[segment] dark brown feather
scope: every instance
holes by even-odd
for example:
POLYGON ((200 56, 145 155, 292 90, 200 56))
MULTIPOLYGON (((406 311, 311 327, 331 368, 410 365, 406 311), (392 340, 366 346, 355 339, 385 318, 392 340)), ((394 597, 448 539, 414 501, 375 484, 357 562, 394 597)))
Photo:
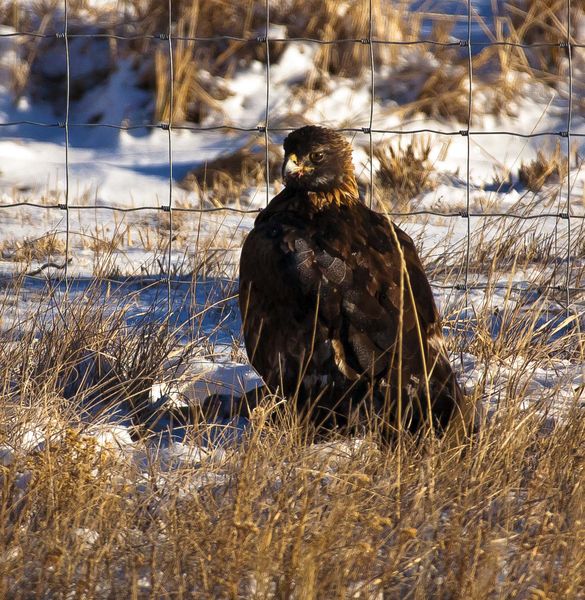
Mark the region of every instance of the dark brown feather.
MULTIPOLYGON (((285 143, 285 152, 305 157, 317 142, 322 149, 328 136, 341 167, 328 166, 335 174, 335 188, 312 191, 300 180, 290 184, 261 212, 243 246, 240 267, 240 304, 248 358, 272 391, 279 391, 296 402, 300 411, 308 414, 314 423, 328 427, 355 424, 366 415, 383 415, 387 426, 396 426, 399 414, 405 427, 415 430, 425 423, 444 428, 455 413, 461 412, 463 397, 443 347, 439 317, 430 287, 412 240, 384 216, 367 208, 358 198, 349 146, 340 135, 321 128, 304 128, 293 133, 293 142, 285 143)), ((316 167, 310 174, 318 176, 321 171, 316 167)))

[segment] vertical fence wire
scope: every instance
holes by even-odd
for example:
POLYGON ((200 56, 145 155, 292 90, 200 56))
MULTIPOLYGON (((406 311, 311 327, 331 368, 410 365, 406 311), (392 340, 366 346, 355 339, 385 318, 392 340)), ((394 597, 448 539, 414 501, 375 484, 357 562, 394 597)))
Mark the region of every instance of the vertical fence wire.
POLYGON ((69 135, 70 103, 71 70, 69 41, 68 0, 64 0, 64 28, 63 32, 66 66, 66 97, 64 129, 65 153, 65 180, 64 203, 60 206, 65 212, 66 230, 65 251, 64 272, 66 287, 68 286, 68 282, 70 255, 70 213, 69 209, 70 201, 70 190, 69 135))
POLYGON ((264 124, 265 162, 265 204, 268 205, 270 198, 270 174, 269 151, 269 116, 270 94, 271 81, 270 44, 270 0, 266 0, 265 5, 265 14, 266 18, 264 39, 266 58, 265 65, 266 73, 266 88, 264 124))
POLYGON ((172 0, 168 0, 168 28, 167 32, 168 50, 168 79, 169 77, 168 92, 169 103, 167 128, 168 144, 169 178, 169 185, 168 208, 167 206, 169 224, 168 228, 169 232, 168 243, 167 270, 167 308, 169 315, 172 311, 172 253, 173 231, 173 148, 172 131, 174 111, 174 68, 172 34, 172 0))
POLYGON ((568 63, 568 103, 567 126, 567 172, 566 179, 567 187, 566 200, 567 242, 566 275, 565 282, 566 310, 568 314, 570 310, 571 298, 570 282, 571 276, 571 252, 572 234, 571 211, 571 184, 570 180, 571 158, 571 136, 573 101, 573 75, 572 52, 571 23, 571 0, 567 0, 567 31, 566 40, 568 63))
POLYGON ((468 75, 468 103, 466 141, 466 197, 465 195, 466 207, 465 212, 463 216, 466 220, 466 242, 464 283, 465 305, 467 308, 469 301, 469 272, 470 262, 471 240, 470 193, 471 150, 471 133, 473 102, 473 71, 472 48, 472 5, 471 0, 467 0, 467 37, 465 43, 467 49, 468 75))
POLYGON ((372 0, 369 0, 369 25, 368 38, 367 42, 369 51, 370 71, 370 100, 369 123, 367 130, 369 138, 369 178, 370 182, 369 199, 369 205, 372 209, 374 202, 374 187, 373 164, 373 125, 374 113, 375 91, 375 65, 374 46, 373 39, 374 35, 373 20, 373 7, 372 0))

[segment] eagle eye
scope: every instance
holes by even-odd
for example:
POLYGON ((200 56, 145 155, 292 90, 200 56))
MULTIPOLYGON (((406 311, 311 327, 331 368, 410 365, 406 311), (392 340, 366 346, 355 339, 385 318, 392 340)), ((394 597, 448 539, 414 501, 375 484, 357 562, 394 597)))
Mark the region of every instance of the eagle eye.
POLYGON ((324 157, 325 157, 324 152, 311 152, 309 156, 310 159, 313 163, 317 164, 323 161, 324 157))

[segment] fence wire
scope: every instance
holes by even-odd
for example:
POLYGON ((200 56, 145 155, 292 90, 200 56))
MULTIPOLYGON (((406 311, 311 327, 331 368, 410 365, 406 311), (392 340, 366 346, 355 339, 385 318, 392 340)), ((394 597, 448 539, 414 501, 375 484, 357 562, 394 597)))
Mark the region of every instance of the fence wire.
POLYGON ((406 211, 387 211, 392 217, 408 217, 422 215, 466 219, 465 260, 455 284, 432 283, 433 287, 449 290, 467 291, 493 289, 526 291, 525 286, 506 283, 498 284, 469 283, 471 246, 471 219, 494 217, 521 220, 556 219, 555 233, 561 221, 566 223, 567 247, 565 279, 564 285, 539 286, 540 293, 549 290, 564 292, 567 311, 571 305, 572 295, 585 291, 585 286, 571 286, 573 220, 585 220, 585 215, 572 214, 570 177, 571 165, 571 142, 573 138, 584 138, 585 134, 572 130, 573 108, 573 50, 585 47, 571 38, 571 0, 566 0, 566 38, 559 42, 472 41, 473 0, 466 0, 466 37, 446 42, 425 38, 414 40, 374 39, 374 16, 372 0, 368 0, 368 37, 327 40, 309 37, 286 37, 270 36, 270 16, 271 0, 265 0, 265 27, 262 35, 252 37, 227 35, 207 36, 182 36, 173 34, 173 0, 168 0, 168 29, 157 34, 73 33, 69 32, 69 0, 63 0, 63 30, 54 34, 22 31, 0 33, 0 38, 21 37, 63 39, 66 62, 65 120, 52 122, 21 120, 0 122, 0 129, 24 125, 42 128, 60 128, 64 130, 65 159, 65 181, 64 202, 53 206, 24 200, 0 205, 0 210, 24 207, 65 211, 65 255, 64 272, 66 281, 71 260, 70 235, 70 211, 103 210, 125 213, 144 211, 161 211, 169 214, 167 262, 168 307, 171 311, 172 280, 173 212, 255 214, 261 209, 226 206, 203 208, 173 206, 173 131, 209 132, 218 131, 249 132, 263 136, 265 147, 264 167, 266 204, 270 199, 269 132, 287 133, 295 129, 287 127, 271 127, 270 122, 271 76, 270 44, 302 42, 319 45, 360 44, 368 47, 370 76, 370 98, 368 123, 362 127, 344 127, 335 129, 342 133, 359 133, 369 136, 369 185, 367 200, 371 207, 374 199, 373 134, 400 135, 430 134, 464 137, 466 142, 465 210, 441 211, 427 209, 406 211), (78 38, 108 39, 122 41, 152 40, 165 43, 168 49, 168 82, 169 118, 168 122, 116 123, 78 123, 70 121, 71 85, 71 61, 69 41, 78 38), (568 60, 568 106, 566 128, 560 131, 545 131, 526 133, 507 130, 473 130, 473 50, 498 46, 523 49, 558 48, 565 50, 568 60), (376 46, 427 46, 445 48, 465 48, 467 56, 467 127, 463 129, 414 128, 384 129, 374 127, 376 76, 374 48, 376 46), (173 43, 179 41, 205 43, 223 41, 232 41, 263 46, 265 51, 265 106, 263 123, 246 127, 229 124, 205 126, 173 123, 175 82, 173 55, 173 43), (125 131, 162 129, 168 133, 168 204, 133 207, 124 207, 105 204, 72 204, 70 200, 70 128, 101 128, 125 131), (470 203, 471 139, 476 136, 510 136, 527 139, 554 136, 566 141, 566 175, 561 183, 566 185, 565 209, 534 214, 521 214, 501 211, 473 212, 470 203))

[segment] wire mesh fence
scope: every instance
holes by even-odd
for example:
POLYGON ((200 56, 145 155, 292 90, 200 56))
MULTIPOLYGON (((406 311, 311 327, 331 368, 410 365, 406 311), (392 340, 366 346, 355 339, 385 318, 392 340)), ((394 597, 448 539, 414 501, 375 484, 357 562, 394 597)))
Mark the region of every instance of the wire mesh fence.
MULTIPOLYGON (((424 37, 414 40, 380 38, 376 33, 373 0, 363 3, 367 13, 367 37, 330 39, 310 37, 284 37, 272 34, 271 9, 276 0, 264 0, 264 31, 254 36, 219 35, 215 36, 184 35, 177 31, 174 15, 176 2, 168 0, 166 28, 156 33, 79 32, 70 30, 70 0, 62 0, 63 28, 56 32, 13 31, 0 33, 0 37, 13 37, 49 39, 56 38, 62 43, 66 61, 65 93, 63 98, 64 119, 55 121, 19 120, 0 122, 0 130, 10 127, 25 126, 63 129, 65 185, 63 200, 52 205, 26 200, 0 204, 1 212, 24 207, 62 211, 65 218, 65 246, 64 275, 67 280, 70 261, 74 252, 70 244, 72 211, 103 210, 125 213, 143 211, 157 211, 168 214, 165 278, 168 286, 169 308, 173 278, 173 244, 175 237, 173 217, 181 213, 213 213, 256 214, 260 208, 232 206, 177 206, 174 200, 174 183, 173 142, 175 132, 205 133, 218 131, 248 133, 260 136, 264 142, 264 191, 266 204, 270 200, 271 186, 269 151, 270 134, 281 135, 295 128, 271 123, 271 48, 276 44, 304 43, 321 46, 355 45, 366 49, 369 63, 369 114, 361 126, 336 128, 340 132, 366 136, 369 160, 366 202, 374 206, 374 135, 408 136, 430 134, 463 139, 466 146, 465 202, 463 209, 439 210, 431 209, 387 210, 390 217, 408 218, 425 215, 451 219, 463 219, 466 227, 464 261, 457 278, 449 283, 433 283, 436 287, 463 291, 487 289, 486 283, 470 281, 470 258, 473 245, 472 220, 495 218, 523 221, 542 219, 555 220, 555 234, 566 236, 565 268, 563 281, 549 286, 551 290, 563 292, 567 311, 577 295, 585 290, 572 276, 573 253, 572 248, 577 223, 583 223, 585 215, 573 211, 571 192, 571 145, 573 140, 585 137, 585 133, 573 129, 574 101, 574 78, 572 57, 575 50, 585 46, 575 39, 572 23, 572 0, 565 0, 563 27, 565 35, 557 41, 474 40, 472 32, 476 9, 472 0, 466 0, 465 25, 464 35, 453 35, 446 41, 424 37), (166 48, 168 76, 168 119, 160 122, 137 123, 77 122, 71 119, 71 41, 80 38, 120 41, 151 41, 166 48), (557 50, 565 55, 568 62, 566 78, 567 102, 565 126, 559 131, 516 131, 504 129, 474 128, 475 97, 474 92, 474 52, 487 47, 557 50), (126 207, 99 203, 75 203, 72 199, 72 188, 70 158, 70 135, 72 130, 98 128, 124 131, 151 130, 166 131, 168 143, 168 196, 162 204, 126 207), (458 49, 466 54, 466 122, 464 128, 449 128, 447 119, 445 127, 383 128, 376 127, 374 115, 379 74, 376 68, 376 49, 383 47, 399 47, 416 46, 458 49), (178 84, 174 60, 175 46, 180 43, 208 44, 217 41, 234 42, 262 47, 265 79, 264 114, 261 122, 245 126, 229 123, 204 126, 175 120, 175 91, 178 84), (501 210, 474 211, 470 199, 471 185, 472 141, 482 136, 508 136, 525 139, 555 137, 561 142, 566 169, 560 184, 561 200, 554 209, 532 214, 501 210)), ((503 287, 510 287, 510 282, 502 282, 503 287)))

